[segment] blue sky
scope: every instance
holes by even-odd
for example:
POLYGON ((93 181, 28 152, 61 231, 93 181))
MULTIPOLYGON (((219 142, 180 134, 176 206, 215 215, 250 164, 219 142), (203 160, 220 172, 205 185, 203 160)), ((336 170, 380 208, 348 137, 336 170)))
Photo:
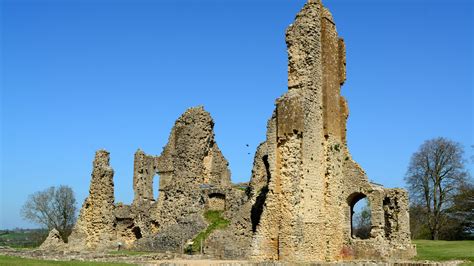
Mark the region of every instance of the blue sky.
MULTIPOLYGON (((214 118, 217 143, 229 161, 234 182, 249 181, 255 147, 265 138, 266 123, 273 110, 275 99, 286 91, 287 75, 287 58, 284 33, 305 0, 156 1, 66 0, 3 0, 1 8, 1 165, 0 228, 31 227, 18 214, 29 193, 62 184, 73 187, 80 206, 87 195, 94 151, 103 147, 111 152, 111 163, 115 171, 115 200, 130 204, 133 197, 132 180, 134 152, 139 148, 150 154, 160 154, 175 120, 190 106, 204 105, 214 118)), ((326 4, 334 15, 339 33, 346 41, 348 79, 342 90, 349 103, 348 144, 354 158, 367 172, 371 180, 389 187, 404 187, 403 179, 411 155, 427 139, 442 136, 463 143, 468 156, 473 154, 473 125, 474 21, 472 0, 443 1, 431 0, 368 1, 326 0, 326 4)))

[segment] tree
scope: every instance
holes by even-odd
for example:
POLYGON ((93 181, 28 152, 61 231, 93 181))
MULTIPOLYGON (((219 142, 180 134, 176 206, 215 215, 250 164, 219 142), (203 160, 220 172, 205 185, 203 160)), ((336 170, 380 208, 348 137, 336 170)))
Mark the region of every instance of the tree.
MULTIPOLYGON (((470 158, 471 158, 471 163, 474 164, 474 154, 472 154, 470 158)), ((474 150, 474 145, 471 145, 471 148, 473 152, 474 150)))
POLYGON ((463 157, 464 151, 460 144, 444 138, 438 138, 429 140, 422 144, 417 152, 412 156, 405 179, 407 183, 411 201, 413 205, 422 206, 426 215, 427 224, 430 234, 432 240, 438 240, 440 231, 445 226, 446 210, 453 204, 453 197, 467 180, 468 174, 465 169, 463 157))
POLYGON ((447 220, 448 230, 443 230, 445 231, 441 233, 444 235, 443 239, 451 240, 458 239, 464 239, 471 238, 474 231, 474 185, 470 180, 464 184, 460 187, 459 191, 453 198, 453 203, 451 207, 447 211, 447 220))
POLYGON ((73 192, 71 188, 67 186, 59 186, 58 188, 54 187, 51 187, 43 191, 40 191, 30 195, 22 208, 21 213, 24 219, 42 226, 51 231, 54 227, 60 233, 65 242, 70 234, 76 219, 76 200, 73 192))
POLYGON ((353 231, 353 235, 356 237, 363 239, 367 239, 370 237, 371 227, 371 212, 369 202, 365 199, 365 204, 360 211, 356 211, 354 214, 353 219, 354 226, 353 231))
POLYGON ((425 209, 424 205, 415 204, 411 204, 410 209, 409 207, 410 219, 410 227, 411 235, 412 239, 430 239, 431 235, 429 229, 427 225, 427 218, 428 216, 425 210, 425 209))

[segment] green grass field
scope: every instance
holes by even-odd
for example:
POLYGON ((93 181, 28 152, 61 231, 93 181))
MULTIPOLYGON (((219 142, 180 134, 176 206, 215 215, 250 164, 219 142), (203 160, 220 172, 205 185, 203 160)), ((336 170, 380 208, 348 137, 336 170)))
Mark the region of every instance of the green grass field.
MULTIPOLYGON (((415 260, 445 261, 450 260, 462 260, 470 262, 464 265, 474 265, 474 241, 440 241, 418 240, 413 241, 417 246, 418 255, 415 260)), ((29 266, 56 265, 77 266, 75 265, 85 266, 89 265, 93 266, 98 265, 129 265, 131 264, 117 263, 83 262, 75 261, 70 262, 48 261, 18 258, 14 257, 9 257, 0 255, 0 265, 24 265, 29 266)), ((221 218, 220 214, 216 213, 210 213, 208 219, 213 221, 213 227, 215 229, 227 226, 228 222, 221 218)), ((141 255, 137 253, 128 255, 141 255)))
POLYGON ((19 248, 28 248, 38 247, 43 241, 47 235, 47 233, 45 230, 35 229, 37 230, 12 231, 7 232, 3 231, 0 235, 0 246, 7 246, 19 248))
POLYGON ((441 241, 419 240, 414 240, 414 242, 417 246, 417 252, 418 254, 416 258, 418 260, 447 261, 445 260, 463 260, 472 262, 472 265, 474 265, 474 241, 441 241))
POLYGON ((60 261, 50 261, 42 260, 26 259, 14 257, 9 257, 0 255, 0 265, 15 265, 34 266, 53 265, 76 266, 104 266, 108 265, 119 266, 129 266, 132 264, 116 263, 112 263, 90 262, 86 262, 72 261, 68 262, 60 261))

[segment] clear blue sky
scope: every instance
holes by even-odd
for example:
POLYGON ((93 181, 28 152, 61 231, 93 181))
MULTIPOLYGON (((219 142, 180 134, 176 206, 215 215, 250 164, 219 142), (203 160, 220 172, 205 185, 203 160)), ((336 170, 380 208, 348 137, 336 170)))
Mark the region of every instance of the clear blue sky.
MULTIPOLYGON (((266 123, 273 110, 275 99, 287 90, 287 58, 284 33, 305 0, 186 1, 100 0, 3 0, 1 8, 1 123, 1 181, 0 228, 31 227, 18 214, 29 193, 62 184, 73 187, 80 206, 87 195, 94 151, 103 147, 111 152, 111 163, 115 171, 115 193, 117 201, 130 203, 133 197, 132 179, 134 153, 139 147, 150 154, 160 154, 174 122, 189 106, 204 105, 214 118, 217 143, 229 161, 233 182, 248 181, 256 146, 265 139, 266 123)), ((472 0, 410 0, 336 1, 325 0, 334 15, 339 33, 346 40, 348 80, 342 91, 349 101, 348 142, 353 156, 367 172, 371 180, 389 187, 404 187, 403 178, 411 155, 427 139, 442 136, 463 143, 468 156, 473 153, 473 122, 474 24, 472 0)))

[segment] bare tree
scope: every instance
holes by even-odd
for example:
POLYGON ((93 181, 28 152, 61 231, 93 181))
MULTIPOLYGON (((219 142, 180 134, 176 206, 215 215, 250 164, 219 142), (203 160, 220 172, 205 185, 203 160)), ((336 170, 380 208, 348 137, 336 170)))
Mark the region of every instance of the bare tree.
POLYGON ((371 225, 371 214, 370 207, 367 203, 361 210, 355 213, 353 218, 354 222, 354 226, 353 231, 354 236, 363 239, 367 239, 370 237, 371 225))
POLYGON ((54 228, 61 234, 62 238, 66 241, 71 231, 76 219, 76 200, 73 192, 71 188, 67 186, 59 186, 58 188, 54 187, 51 187, 43 191, 40 191, 33 194, 29 195, 28 199, 23 206, 21 212, 22 216, 27 220, 40 225, 50 230, 54 228))
POLYGON ((425 210, 429 230, 431 235, 431 239, 438 240, 440 230, 444 225, 444 213, 446 209, 450 207, 454 196, 460 187, 466 180, 468 173, 465 169, 463 157, 464 151, 460 144, 444 138, 438 138, 426 141, 412 157, 408 169, 405 179, 408 185, 411 200, 413 204, 422 206, 425 210))

